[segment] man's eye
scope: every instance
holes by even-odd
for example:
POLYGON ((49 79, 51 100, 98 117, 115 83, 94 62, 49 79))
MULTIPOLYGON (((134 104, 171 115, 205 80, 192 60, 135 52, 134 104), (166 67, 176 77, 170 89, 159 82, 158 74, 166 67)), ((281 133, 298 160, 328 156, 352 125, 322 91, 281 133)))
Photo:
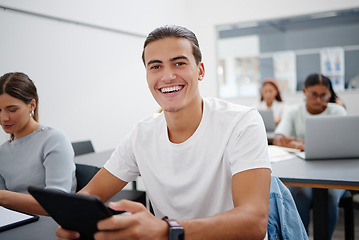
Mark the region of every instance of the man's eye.
POLYGON ((9 109, 10 112, 16 112, 18 110, 16 109, 9 109))
POLYGON ((151 66, 150 69, 159 69, 161 67, 157 65, 154 66, 151 66))
POLYGON ((187 64, 183 62, 178 62, 174 65, 179 66, 181 66, 187 64))

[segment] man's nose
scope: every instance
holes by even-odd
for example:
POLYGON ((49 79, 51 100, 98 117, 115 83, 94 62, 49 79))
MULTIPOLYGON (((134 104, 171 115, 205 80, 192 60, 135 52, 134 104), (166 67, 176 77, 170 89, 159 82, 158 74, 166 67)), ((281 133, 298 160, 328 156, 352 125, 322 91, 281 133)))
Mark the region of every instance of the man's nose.
POLYGON ((172 69, 168 68, 164 70, 163 73, 162 80, 168 82, 170 82, 176 78, 176 75, 172 69))

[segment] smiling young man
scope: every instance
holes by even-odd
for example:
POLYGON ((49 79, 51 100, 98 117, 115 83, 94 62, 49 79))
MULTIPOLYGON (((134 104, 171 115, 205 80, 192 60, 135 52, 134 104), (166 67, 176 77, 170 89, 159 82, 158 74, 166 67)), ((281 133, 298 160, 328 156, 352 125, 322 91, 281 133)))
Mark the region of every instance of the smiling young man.
POLYGON ((178 38, 170 37, 151 42, 144 52, 143 58, 146 69, 148 86, 154 98, 164 111, 166 117, 168 117, 167 123, 169 130, 169 140, 174 143, 181 143, 190 137, 194 132, 200 123, 202 115, 202 99, 199 92, 198 81, 202 80, 205 72, 203 63, 197 62, 192 53, 192 44, 187 38, 178 38))
MULTIPOLYGON (((118 146, 106 164, 86 187, 79 192, 98 195, 104 202, 127 184, 141 174, 156 216, 153 216, 143 205, 125 200, 110 204, 111 208, 133 213, 127 216, 115 216, 98 222, 99 232, 95 234, 96 239, 207 239, 264 239, 267 230, 270 180, 270 164, 268 156, 266 135, 263 123, 259 114, 256 110, 217 99, 201 97, 198 84, 203 79, 205 71, 196 37, 192 32, 185 28, 177 26, 163 26, 152 31, 146 39, 142 57, 146 69, 148 86, 153 96, 164 111, 139 122, 118 146)), ((78 237, 76 233, 59 228, 57 234, 60 238, 67 239, 78 237)))

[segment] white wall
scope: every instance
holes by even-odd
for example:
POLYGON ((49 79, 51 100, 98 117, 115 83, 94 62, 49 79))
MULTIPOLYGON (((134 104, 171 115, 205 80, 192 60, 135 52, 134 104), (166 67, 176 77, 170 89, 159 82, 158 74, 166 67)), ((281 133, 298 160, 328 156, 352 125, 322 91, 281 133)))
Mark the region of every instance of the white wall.
MULTIPOLYGON (((22 71, 28 74, 37 86, 40 100, 39 108, 40 122, 46 125, 52 125, 65 131, 71 141, 92 139, 96 151, 114 148, 122 138, 132 127, 134 123, 159 109, 147 88, 144 67, 141 60, 142 47, 144 38, 118 34, 14 12, 0 10, 0 30, 1 36, 0 53, 0 75, 12 71, 22 71)), ((165 23, 180 23, 181 6, 174 1, 170 5, 179 11, 169 12, 164 9, 169 6, 166 1, 142 1, 142 8, 128 1, 48 1, 44 0, 22 1, 2 1, 0 3, 6 6, 98 25, 146 35, 150 31, 154 28, 165 23)), ((7 137, 5 133, 1 130, 2 140, 7 137)))
MULTIPOLYGON (((145 72, 140 57, 144 39, 130 36, 116 34, 13 12, 0 10, 0 75, 12 71, 24 71, 36 82, 40 97, 40 123, 54 126, 64 130, 72 141, 92 139, 96 151, 113 148, 137 121, 158 110, 158 106, 152 98, 145 83, 145 72)), ((358 0, 320 0, 316 1, 306 0, 299 1, 279 0, 227 0, 223 1, 193 0, 176 1, 172 0, 149 0, 134 1, 112 0, 76 0, 55 0, 51 1, 43 0, 0 0, 1 5, 108 27, 145 35, 156 27, 166 24, 174 24, 183 25, 194 31, 199 39, 205 62, 206 76, 201 84, 201 91, 203 96, 217 96, 216 53, 216 35, 215 26, 221 24, 284 17, 340 9, 359 7, 358 0)), ((356 103, 359 99, 359 93, 339 93, 347 105, 349 112, 359 114, 359 108, 356 103)), ((258 99, 245 98, 231 101, 249 105, 258 99)), ((302 94, 291 96, 283 96, 291 103, 302 99, 302 94)), ((1 129, 0 142, 7 138, 1 129)))

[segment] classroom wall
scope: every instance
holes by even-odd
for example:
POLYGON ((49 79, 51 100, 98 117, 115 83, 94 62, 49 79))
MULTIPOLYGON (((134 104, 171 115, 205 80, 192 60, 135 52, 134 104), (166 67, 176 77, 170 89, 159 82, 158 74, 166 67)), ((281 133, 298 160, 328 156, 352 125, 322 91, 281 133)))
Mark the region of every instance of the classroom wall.
MULTIPOLYGON (((66 132, 71 141, 76 141, 88 139, 92 140, 96 151, 114 148, 128 132, 136 122, 153 113, 158 111, 159 107, 152 97, 147 87, 144 68, 141 58, 143 42, 147 33, 156 27, 165 23, 181 23, 180 16, 182 6, 174 1, 170 5, 179 11, 169 12, 165 10, 167 6, 164 0, 152 1, 142 1, 141 6, 130 1, 48 1, 44 0, 22 1, 8 1, 0 0, 1 5, 106 27, 143 35, 139 37, 123 34, 114 33, 91 28, 0 9, 0 74, 11 71, 22 71, 28 74, 37 86, 39 95, 39 111, 41 123, 59 128, 66 132)), ((1 135, 3 140, 8 138, 1 128, 1 135)))
MULTIPOLYGON (((96 151, 114 148, 136 122, 159 109, 146 86, 145 73, 140 57, 144 38, 123 34, 119 34, 13 12, 0 10, 0 75, 13 70, 27 72, 37 85, 40 97, 40 122, 64 130, 72 141, 92 139, 96 151)), ((328 0, 313 1, 307 0, 299 1, 277 0, 268 1, 262 0, 227 0, 219 2, 204 0, 191 1, 155 0, 147 1, 99 0, 87 1, 55 0, 51 1, 41 0, 0 0, 0 5, 11 7, 117 29, 146 36, 153 28, 166 24, 176 24, 186 26, 197 34, 203 54, 206 70, 206 77, 200 84, 202 96, 217 96, 216 53, 216 36, 215 26, 228 23, 284 17, 340 9, 345 9, 359 6, 358 0, 344 0, 340 1, 328 0)), ((359 114, 359 107, 355 103, 359 98, 358 91, 349 93, 339 93, 345 102, 350 113, 359 114)), ((251 105, 256 98, 230 99, 240 104, 251 105)), ((302 100, 303 96, 299 93, 291 96, 284 96, 290 103, 302 100)), ((0 143, 8 137, 0 129, 0 143)))
MULTIPOLYGON (((191 28, 197 35, 200 41, 201 47, 203 53, 206 70, 206 76, 201 85, 202 95, 209 96, 217 95, 218 91, 216 67, 217 67, 216 38, 217 36, 215 26, 225 24, 263 20, 316 13, 342 9, 359 8, 359 1, 353 0, 336 1, 332 0, 323 0, 313 1, 307 0, 301 1, 289 0, 291 1, 281 0, 262 1, 260 0, 243 0, 239 1, 235 0, 228 0, 222 1, 220 7, 218 2, 202 0, 193 1, 192 7, 188 10, 188 14, 193 16, 194 21, 191 22, 191 28), (199 14, 197 10, 205 7, 207 8, 199 14)), ((338 92, 339 97, 343 99, 347 108, 348 114, 355 114, 359 115, 359 90, 354 91, 338 92)), ((294 104, 305 99, 300 91, 295 94, 282 96, 288 104, 294 104)), ((253 105, 254 102, 259 101, 258 97, 245 97, 228 100, 245 105, 253 105)))

